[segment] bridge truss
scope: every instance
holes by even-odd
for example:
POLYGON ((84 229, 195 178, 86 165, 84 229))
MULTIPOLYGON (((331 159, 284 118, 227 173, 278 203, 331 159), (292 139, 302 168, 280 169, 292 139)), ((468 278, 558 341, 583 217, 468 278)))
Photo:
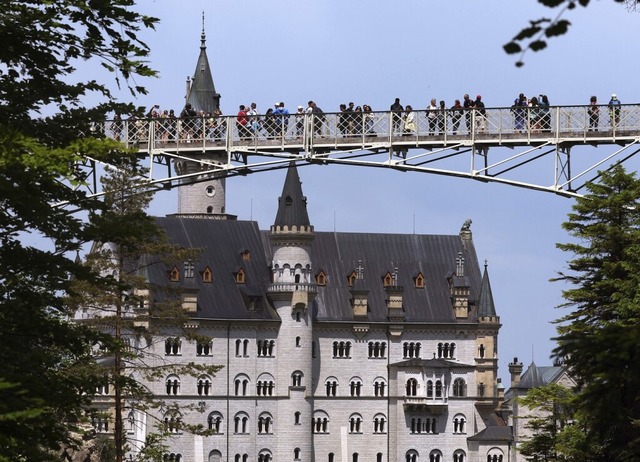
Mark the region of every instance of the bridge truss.
MULTIPOLYGON (((147 181, 150 189, 170 189, 186 183, 205 181, 211 178, 232 177, 283 168, 289 163, 325 165, 330 164, 394 169, 400 171, 426 173, 500 183, 571 197, 581 195, 588 180, 597 182, 599 170, 605 170, 617 163, 629 163, 640 150, 640 105, 624 105, 617 108, 599 105, 596 118, 590 106, 555 106, 548 108, 490 108, 465 112, 416 110, 412 114, 391 112, 307 114, 267 117, 207 116, 185 119, 136 119, 109 121, 99 128, 104 135, 121 141, 137 151, 141 162, 148 170, 147 181), (201 166, 195 173, 180 174, 176 166, 182 162, 194 162, 201 166)), ((88 156, 79 167, 79 176, 89 195, 101 195, 98 178, 104 165, 88 156)))

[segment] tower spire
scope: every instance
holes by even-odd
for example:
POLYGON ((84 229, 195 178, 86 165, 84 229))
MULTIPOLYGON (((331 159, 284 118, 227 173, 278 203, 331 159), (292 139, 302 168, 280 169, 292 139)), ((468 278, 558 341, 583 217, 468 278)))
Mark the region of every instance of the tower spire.
POLYGON ((205 14, 203 10, 202 15, 202 23, 201 42, 201 50, 205 50, 206 48, 206 43, 205 24, 205 14))

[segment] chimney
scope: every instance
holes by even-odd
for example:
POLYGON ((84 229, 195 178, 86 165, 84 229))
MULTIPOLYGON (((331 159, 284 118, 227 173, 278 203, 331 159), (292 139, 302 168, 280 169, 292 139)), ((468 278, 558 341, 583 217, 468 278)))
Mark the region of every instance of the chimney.
POLYGON ((523 369, 523 364, 518 362, 518 358, 515 356, 513 362, 508 365, 509 371, 511 375, 511 387, 515 387, 519 384, 523 369))

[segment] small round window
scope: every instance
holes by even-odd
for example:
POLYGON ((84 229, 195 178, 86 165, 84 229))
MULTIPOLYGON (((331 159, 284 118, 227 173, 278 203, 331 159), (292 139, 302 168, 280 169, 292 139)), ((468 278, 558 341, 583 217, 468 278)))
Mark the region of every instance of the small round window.
POLYGON ((214 187, 212 185, 208 185, 206 188, 206 193, 209 197, 213 197, 214 196, 216 192, 214 187))

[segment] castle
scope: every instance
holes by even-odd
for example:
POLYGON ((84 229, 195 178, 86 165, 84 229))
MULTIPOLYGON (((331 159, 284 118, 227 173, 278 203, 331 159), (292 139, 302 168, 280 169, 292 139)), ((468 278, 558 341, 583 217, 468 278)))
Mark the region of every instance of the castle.
MULTIPOLYGON (((512 431, 500 415, 505 392, 498 378, 497 342, 501 324, 495 308, 487 267, 480 267, 468 222, 454 235, 411 235, 315 231, 310 218, 297 167, 293 162, 288 169, 271 229, 261 231, 255 222, 237 220, 225 211, 224 179, 180 186, 178 214, 156 219, 171 241, 187 248, 203 248, 197 262, 177 262, 170 268, 149 268, 149 282, 178 287, 184 309, 190 314, 189 328, 212 341, 188 342, 170 328, 150 343, 152 358, 224 366, 216 376, 183 377, 173 374, 146 384, 152 392, 185 411, 156 409, 154 417, 172 431, 165 460, 188 462, 300 461, 305 462, 461 462, 472 461, 505 462, 512 459, 512 431), (182 424, 201 425, 213 432, 210 436, 197 436, 181 430, 182 424)), ((219 104, 208 62, 203 31, 199 60, 186 100, 196 109, 219 104)), ((152 419, 137 410, 127 414, 130 441, 142 441, 153 430, 152 419)), ((198 164, 186 160, 175 167, 185 172, 196 171, 198 164)), ((206 161, 216 162, 215 155, 201 154, 206 161)))

